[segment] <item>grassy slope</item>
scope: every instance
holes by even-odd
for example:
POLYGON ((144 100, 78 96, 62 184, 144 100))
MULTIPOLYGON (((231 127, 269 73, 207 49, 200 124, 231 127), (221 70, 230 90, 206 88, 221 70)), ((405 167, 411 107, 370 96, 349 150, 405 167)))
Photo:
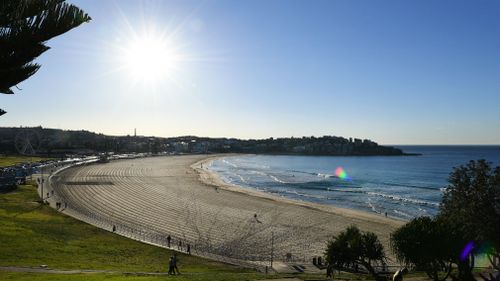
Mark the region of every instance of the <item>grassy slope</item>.
POLYGON ((0 156, 0 167, 3 167, 15 165, 21 163, 37 162, 40 161, 50 159, 50 158, 37 157, 19 156, 0 156))

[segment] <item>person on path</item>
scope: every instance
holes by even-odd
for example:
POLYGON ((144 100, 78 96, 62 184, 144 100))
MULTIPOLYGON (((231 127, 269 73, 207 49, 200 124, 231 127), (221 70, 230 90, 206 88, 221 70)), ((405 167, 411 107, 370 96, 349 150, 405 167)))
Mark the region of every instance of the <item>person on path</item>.
POLYGON ((173 259, 173 267, 175 271, 173 272, 177 272, 175 273, 180 274, 179 270, 177 266, 177 264, 178 260, 176 255, 174 252, 173 259))
POLYGON ((334 271, 332 266, 328 265, 326 272, 326 278, 329 279, 333 279, 333 271, 334 271))
POLYGON ((169 234, 167 237, 167 247, 170 248, 171 242, 171 237, 169 234))
POLYGON ((399 269, 398 272, 397 270, 393 276, 392 280, 395 281, 403 281, 403 275, 407 273, 408 273, 408 269, 405 267, 401 268, 403 269, 399 269))
POLYGON ((191 254, 190 244, 187 244, 187 252, 190 256, 191 254))
POLYGON ((168 275, 175 275, 174 268, 174 260, 172 255, 169 260, 169 266, 168 275))

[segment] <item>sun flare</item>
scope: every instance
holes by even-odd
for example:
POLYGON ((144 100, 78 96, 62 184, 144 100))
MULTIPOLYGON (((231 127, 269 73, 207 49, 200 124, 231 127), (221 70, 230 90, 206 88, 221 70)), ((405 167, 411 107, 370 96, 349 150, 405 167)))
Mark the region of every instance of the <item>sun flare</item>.
POLYGON ((147 19, 130 19, 123 15, 122 20, 116 27, 116 37, 109 41, 109 51, 106 55, 106 60, 112 64, 107 73, 116 77, 126 85, 136 89, 140 89, 143 93, 164 94, 168 93, 169 95, 184 92, 188 89, 194 89, 196 84, 191 80, 190 72, 193 68, 193 64, 208 61, 213 58, 196 55, 191 43, 187 39, 187 34, 182 23, 172 22, 167 23, 152 16, 147 19))
POLYGON ((131 75, 136 79, 155 82, 162 79, 170 74, 175 62, 175 57, 167 41, 160 37, 156 38, 152 36, 145 36, 133 39, 124 50, 123 58, 124 66, 131 75))

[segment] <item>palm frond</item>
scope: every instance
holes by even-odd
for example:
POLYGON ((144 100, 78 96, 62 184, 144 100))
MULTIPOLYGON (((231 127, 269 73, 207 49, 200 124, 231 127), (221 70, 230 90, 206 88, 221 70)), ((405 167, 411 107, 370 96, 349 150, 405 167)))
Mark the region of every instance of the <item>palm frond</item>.
MULTIPOLYGON (((41 65, 33 63, 29 63, 18 67, 7 69, 0 69, 0 89, 9 89, 12 85, 16 85, 21 82, 25 80, 37 72, 41 65)), ((4 92, 2 93, 8 94, 12 94, 12 91, 4 92)))
POLYGON ((0 93, 10 94, 14 93, 10 88, 32 76, 41 66, 31 62, 50 48, 44 43, 52 38, 62 34, 78 26, 83 23, 92 20, 87 14, 76 6, 65 3, 64 0, 0 0, 0 93))

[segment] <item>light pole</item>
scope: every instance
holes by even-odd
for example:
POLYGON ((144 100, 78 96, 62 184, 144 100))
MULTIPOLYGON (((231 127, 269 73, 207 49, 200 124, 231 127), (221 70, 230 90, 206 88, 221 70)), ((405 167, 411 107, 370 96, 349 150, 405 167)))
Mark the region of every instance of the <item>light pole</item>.
POLYGON ((274 233, 272 230, 271 245, 271 259, 270 266, 272 270, 273 267, 273 263, 274 247, 274 233))
POLYGON ((41 173, 41 178, 39 178, 41 189, 41 197, 42 205, 44 201, 43 200, 44 195, 43 190, 43 165, 40 169, 41 173))

